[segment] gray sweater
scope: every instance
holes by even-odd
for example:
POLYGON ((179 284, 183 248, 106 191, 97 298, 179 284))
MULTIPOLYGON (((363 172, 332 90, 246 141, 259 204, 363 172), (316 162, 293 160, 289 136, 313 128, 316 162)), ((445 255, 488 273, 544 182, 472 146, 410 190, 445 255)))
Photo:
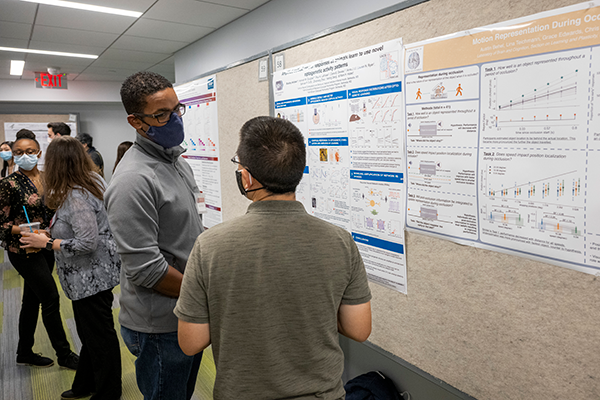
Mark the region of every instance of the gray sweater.
POLYGON ((202 220, 196 209, 196 196, 199 192, 190 167, 180 156, 185 150, 179 146, 167 149, 137 134, 135 143, 118 165, 105 196, 110 225, 115 237, 122 262, 121 275, 121 310, 118 322, 132 330, 149 333, 176 332, 178 322, 173 312, 177 299, 168 297, 152 289, 166 275, 169 265, 183 273, 196 238, 203 231, 202 220))

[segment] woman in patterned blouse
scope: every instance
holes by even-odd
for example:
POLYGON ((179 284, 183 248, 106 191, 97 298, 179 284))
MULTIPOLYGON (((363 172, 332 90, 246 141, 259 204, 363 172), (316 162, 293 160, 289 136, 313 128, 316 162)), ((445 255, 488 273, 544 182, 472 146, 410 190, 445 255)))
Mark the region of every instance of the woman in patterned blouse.
POLYGON ((19 340, 17 348, 17 364, 40 367, 49 367, 55 363, 52 359, 33 353, 34 337, 41 303, 43 322, 59 362, 61 366, 73 369, 77 368, 78 356, 72 352, 63 327, 60 313, 59 296, 56 284, 52 276, 54 265, 54 255, 52 251, 21 248, 19 241, 21 232, 19 225, 28 223, 24 209, 26 209, 31 222, 40 222, 40 229, 45 229, 52 215, 42 202, 43 189, 41 178, 41 174, 37 167, 37 161, 41 155, 39 143, 35 139, 21 138, 14 142, 13 149, 14 161, 20 169, 0 181, 0 239, 3 243, 11 263, 24 280, 22 303, 19 319, 19 340))
POLYGON ((120 399, 122 393, 120 347, 113 321, 112 308, 113 299, 112 288, 119 284, 120 261, 103 202, 104 180, 95 172, 95 166, 79 141, 68 136, 53 139, 47 150, 44 181, 46 190, 46 204, 57 211, 50 225, 52 239, 43 234, 24 233, 21 242, 28 248, 51 248, 55 251, 59 278, 65 294, 72 300, 75 322, 82 345, 80 361, 71 390, 62 393, 62 399, 79 398, 95 393, 91 399, 120 399))

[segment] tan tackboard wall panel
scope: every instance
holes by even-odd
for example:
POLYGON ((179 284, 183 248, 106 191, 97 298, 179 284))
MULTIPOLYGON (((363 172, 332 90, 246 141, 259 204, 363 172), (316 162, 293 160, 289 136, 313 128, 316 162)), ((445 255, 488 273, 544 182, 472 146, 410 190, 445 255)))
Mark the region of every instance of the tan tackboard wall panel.
MULTIPOLYGON (((460 245, 428 236, 412 233, 407 235, 406 249, 407 259, 408 297, 372 283, 373 333, 368 340, 478 399, 600 399, 600 279, 586 274, 517 257, 460 245)), ((287 68, 402 37, 405 44, 579 3, 575 1, 480 1, 438 0, 427 2, 284 51, 287 68)))
MULTIPOLYGON (((369 341, 480 400, 493 399, 600 399, 600 278, 567 269, 504 254, 461 245, 421 234, 409 233, 406 237, 408 296, 372 284, 373 331, 369 341)), ((284 50, 287 68, 402 37, 405 44, 508 20, 577 3, 579 1, 553 0, 516 1, 512 0, 433 0, 345 30, 284 50)), ((238 192, 231 167, 226 162, 236 151, 239 127, 250 117, 268 114, 268 85, 257 81, 257 61, 218 74, 219 96, 219 111, 224 217, 230 219, 245 212, 248 203, 238 192)))
POLYGON ((69 122, 69 114, 0 114, 0 143, 5 141, 4 124, 12 122, 31 123, 65 122, 69 122))
POLYGON ((254 117, 269 115, 269 90, 268 81, 258 82, 258 61, 253 61, 217 74, 219 139, 220 149, 223 221, 227 220, 245 213, 250 202, 240 194, 236 184, 234 172, 236 168, 229 160, 233 157, 237 149, 239 140, 239 130, 246 121, 254 117))

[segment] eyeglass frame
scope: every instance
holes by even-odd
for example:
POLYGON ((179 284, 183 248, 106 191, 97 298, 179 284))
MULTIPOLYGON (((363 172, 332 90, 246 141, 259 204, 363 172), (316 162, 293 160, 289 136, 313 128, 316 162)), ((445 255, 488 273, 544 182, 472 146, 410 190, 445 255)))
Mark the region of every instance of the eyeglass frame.
POLYGON ((31 155, 38 155, 40 151, 40 149, 39 149, 33 153, 28 152, 33 149, 28 149, 21 154, 17 154, 18 150, 17 151, 13 150, 13 152, 12 150, 13 156, 31 155))
MULTIPOLYGON (((242 165, 237 154, 235 154, 231 159, 230 161, 235 164, 240 166, 246 170, 251 176, 253 175, 252 173, 246 166, 242 165)), ((247 193, 263 189, 269 190, 268 189, 265 185, 263 185, 259 188, 258 188, 250 190, 246 190, 246 194, 247 193)), ((237 170, 236 173, 238 172, 237 170)))
POLYGON ((177 113, 181 117, 185 115, 186 109, 186 105, 179 103, 173 110, 169 111, 165 111, 160 113, 154 114, 132 113, 131 115, 144 118, 144 117, 153 118, 159 123, 168 123, 173 113, 177 113), (165 122, 158 119, 168 114, 168 118, 165 122))

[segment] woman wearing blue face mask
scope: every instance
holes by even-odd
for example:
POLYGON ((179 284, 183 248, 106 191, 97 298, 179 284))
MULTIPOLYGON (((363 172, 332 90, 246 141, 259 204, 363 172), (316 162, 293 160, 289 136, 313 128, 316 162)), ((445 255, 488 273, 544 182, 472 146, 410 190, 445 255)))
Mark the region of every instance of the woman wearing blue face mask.
POLYGON ((1 171, 0 176, 3 178, 13 173, 16 169, 13 158, 12 151, 12 146, 13 142, 9 141, 4 141, 0 146, 0 157, 3 161, 3 167, 1 171))
POLYGON ((44 192, 40 172, 37 167, 37 162, 41 154, 39 143, 34 139, 18 138, 13 145, 14 162, 20 169, 0 181, 0 239, 3 243, 11 263, 24 279, 22 304, 19 319, 19 340, 16 360, 17 364, 38 367, 51 367, 54 363, 53 359, 33 353, 34 337, 41 304, 43 322, 58 359, 58 364, 66 368, 77 370, 78 356, 72 352, 63 327, 60 313, 59 296, 56 284, 52 276, 52 270, 54 266, 54 255, 53 250, 23 249, 19 241, 21 237, 19 225, 28 223, 24 210, 26 208, 30 222, 39 222, 41 230, 48 227, 52 213, 44 204, 42 197, 44 192))

